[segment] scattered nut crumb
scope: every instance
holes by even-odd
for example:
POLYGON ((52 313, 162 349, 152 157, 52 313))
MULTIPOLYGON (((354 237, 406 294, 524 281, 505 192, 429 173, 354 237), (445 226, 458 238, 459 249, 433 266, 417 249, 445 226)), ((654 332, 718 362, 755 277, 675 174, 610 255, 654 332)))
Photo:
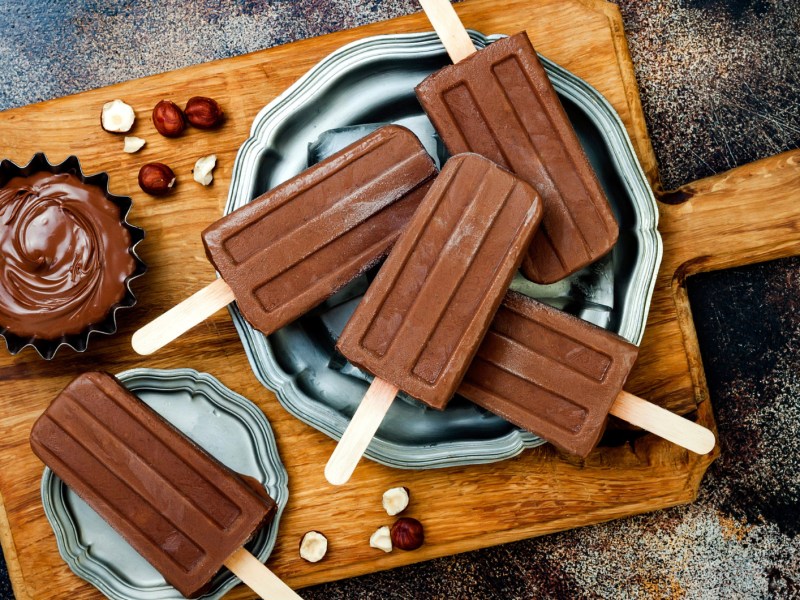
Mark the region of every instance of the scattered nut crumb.
POLYGON ((382 504, 388 515, 393 516, 402 512, 409 505, 410 496, 408 488, 404 487, 394 487, 383 493, 382 504))
POLYGON ((207 187, 213 180, 213 176, 212 172, 216 165, 216 155, 213 154, 208 156, 202 157, 196 161, 193 171, 193 176, 194 180, 207 187))
POLYGON ((103 105, 101 113, 101 126, 106 131, 114 133, 128 133, 132 128, 135 121, 135 113, 132 107, 120 100, 116 99, 103 105))
POLYGON ((301 540, 299 552, 301 557, 306 561, 314 563, 320 561, 326 554, 328 546, 327 538, 320 532, 312 530, 306 533, 301 540))
POLYGON ((392 542, 390 530, 388 526, 382 526, 371 535, 369 542, 371 547, 382 550, 387 553, 392 551, 392 542))
POLYGON ((146 140, 138 137, 132 136, 126 136, 124 139, 124 145, 123 150, 127 153, 134 153, 139 151, 146 144, 146 140))

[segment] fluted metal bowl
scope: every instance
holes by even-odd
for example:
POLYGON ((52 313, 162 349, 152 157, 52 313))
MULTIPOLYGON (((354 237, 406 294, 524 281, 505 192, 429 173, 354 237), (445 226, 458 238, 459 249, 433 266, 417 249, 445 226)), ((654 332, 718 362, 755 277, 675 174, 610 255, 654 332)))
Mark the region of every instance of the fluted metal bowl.
MULTIPOLYGON (((414 94, 414 87, 428 74, 450 63, 445 50, 434 33, 377 36, 354 42, 328 56, 258 114, 235 162, 226 215, 338 148, 349 136, 361 134, 380 123, 398 123, 409 126, 441 163, 447 158, 414 94)), ((546 68, 609 199, 620 225, 620 240, 610 255, 565 280, 549 286, 536 285, 518 276, 511 287, 617 333, 637 344, 641 340, 663 247, 657 229, 658 208, 622 122, 609 103, 590 85, 543 57, 546 68)), ((254 372, 263 384, 274 391, 285 409, 304 422, 336 439, 342 434, 368 386, 368 376, 353 367, 335 351, 335 340, 367 285, 368 276, 357 280, 313 311, 268 337, 253 329, 232 305, 231 313, 254 372)), ((425 468, 485 463, 508 458, 543 441, 457 396, 442 413, 402 395, 396 400, 365 454, 374 461, 401 468, 425 468)), ((478 48, 500 37, 469 33, 478 48)))
POLYGON ((78 333, 63 335, 55 339, 20 336, 0 325, 0 337, 4 338, 9 352, 13 355, 18 353, 28 346, 33 348, 46 360, 51 360, 62 347, 68 347, 78 352, 83 352, 87 349, 90 337, 95 333, 109 335, 114 334, 117 330, 116 318, 119 310, 133 307, 136 303, 136 299, 131 289, 131 282, 146 273, 146 266, 136 253, 136 247, 144 238, 145 234, 144 230, 128 223, 127 218, 133 203, 130 197, 114 195, 109 190, 109 175, 104 172, 88 175, 84 174, 78 158, 71 155, 59 164, 50 163, 44 153, 36 153, 26 166, 20 166, 7 159, 0 161, 0 189, 12 178, 20 176, 25 177, 41 172, 58 174, 69 173, 75 176, 85 184, 99 188, 109 202, 118 208, 122 225, 128 232, 131 239, 129 251, 134 261, 134 270, 124 281, 124 296, 110 307, 106 315, 101 321, 91 324, 78 333))

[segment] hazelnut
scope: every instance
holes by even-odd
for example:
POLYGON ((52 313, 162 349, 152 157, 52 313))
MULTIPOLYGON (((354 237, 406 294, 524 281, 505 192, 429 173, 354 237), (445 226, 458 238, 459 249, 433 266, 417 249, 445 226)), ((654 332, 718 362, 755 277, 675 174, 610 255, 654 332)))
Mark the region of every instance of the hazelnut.
POLYGON ((410 499, 409 490, 405 487, 396 487, 388 490, 383 494, 382 503, 388 515, 393 516, 399 514, 408 506, 410 499))
POLYGON ((327 538, 321 533, 313 530, 305 533, 301 541, 299 551, 301 558, 309 562, 315 563, 321 560, 326 555, 328 544, 327 538))
POLYGON ((126 136, 124 139, 124 145, 123 150, 127 153, 134 153, 140 150, 144 146, 146 142, 144 139, 132 136, 126 136))
POLYGON ((191 125, 201 129, 213 129, 221 124, 223 117, 223 112, 218 103, 213 99, 206 97, 192 97, 188 101, 184 110, 185 117, 191 125))
POLYGON ((101 126, 106 131, 114 133, 127 133, 132 129, 135 119, 135 114, 133 108, 121 100, 117 99, 103 105, 101 113, 101 126))
POLYGON ((162 100, 153 108, 152 119, 155 127, 158 132, 166 137, 176 137, 180 135, 185 128, 185 119, 182 111, 175 103, 167 100, 162 100))
POLYGON ((146 193, 156 196, 164 195, 171 191, 176 181, 175 175, 171 168, 162 163, 149 163, 142 166, 139 172, 138 179, 140 188, 146 193))
POLYGON ((389 526, 382 526, 371 535, 369 542, 371 547, 382 550, 387 553, 392 551, 392 541, 389 526))
POLYGON ((393 545, 403 550, 414 550, 420 547, 424 542, 424 532, 422 524, 418 520, 408 517, 402 517, 395 522, 391 529, 391 540, 393 545))
POLYGON ((202 157, 196 161, 193 171, 193 177, 195 181, 207 187, 213 180, 213 176, 212 172, 216 165, 216 155, 211 155, 202 157))

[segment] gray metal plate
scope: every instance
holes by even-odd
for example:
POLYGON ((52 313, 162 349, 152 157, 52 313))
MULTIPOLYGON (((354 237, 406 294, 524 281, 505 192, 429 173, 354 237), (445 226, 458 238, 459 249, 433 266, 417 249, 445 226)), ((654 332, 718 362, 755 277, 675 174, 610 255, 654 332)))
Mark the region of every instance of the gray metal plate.
MULTIPOLYGON (((343 145, 351 136, 366 133, 370 124, 396 122, 410 127, 441 163, 447 158, 415 96, 413 87, 429 74, 450 62, 435 33, 375 36, 349 44, 327 57, 260 112, 238 154, 225 213, 233 211, 343 145)), ((622 123, 610 104, 590 85, 550 61, 542 60, 609 198, 620 225, 620 240, 610 255, 569 278, 549 286, 536 285, 518 276, 511 287, 615 332, 638 344, 642 337, 662 250, 656 203, 622 123)), ((284 407, 299 419, 338 440, 367 389, 368 376, 355 369, 335 351, 335 340, 368 283, 369 275, 354 282, 318 308, 268 337, 253 329, 232 304, 231 313, 254 372, 263 384, 274 391, 284 407)), ((374 461, 401 468, 428 468, 492 462, 508 458, 543 441, 457 396, 442 413, 400 394, 365 454, 374 461)), ((499 37, 470 32, 479 48, 499 37)))
MULTIPOLYGON (((288 475, 281 462, 270 426, 262 411, 250 401, 227 388, 212 376, 189 369, 168 370, 134 369, 117 375, 125 386, 190 438, 231 469, 259 480, 278 505, 277 517, 246 546, 260 559, 265 562, 275 545, 280 517, 288 499, 288 475)), ((49 469, 45 468, 41 485, 42 501, 46 515, 55 533, 60 553, 73 572, 94 585, 107 597, 122 600, 159 600, 184 598, 177 590, 166 583, 163 577, 49 469)), ((223 569, 215 578, 211 590, 201 598, 216 600, 240 582, 229 570, 223 569)))

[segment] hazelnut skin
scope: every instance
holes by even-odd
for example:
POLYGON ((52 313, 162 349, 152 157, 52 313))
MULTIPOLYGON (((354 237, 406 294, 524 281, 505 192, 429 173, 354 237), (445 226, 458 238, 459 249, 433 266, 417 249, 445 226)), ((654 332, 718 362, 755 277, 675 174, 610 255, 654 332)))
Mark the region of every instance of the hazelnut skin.
POLYGON ((191 125, 200 129, 212 129, 217 127, 222 123, 223 117, 223 112, 218 103, 213 99, 206 97, 192 97, 188 101, 184 110, 185 117, 191 125))
POLYGON ((144 192, 154 196, 162 196, 170 192, 174 186, 176 179, 174 173, 170 167, 162 163, 147 163, 141 167, 138 177, 138 182, 140 187, 144 192))
POLYGON ((408 517, 402 517, 395 522, 391 528, 391 538, 393 546, 405 550, 414 550, 422 546, 424 542, 424 532, 422 524, 418 520, 408 517))
POLYGON ((166 100, 162 100, 153 108, 152 119, 156 130, 165 137, 177 137, 184 131, 186 124, 184 115, 181 109, 173 102, 166 100))

